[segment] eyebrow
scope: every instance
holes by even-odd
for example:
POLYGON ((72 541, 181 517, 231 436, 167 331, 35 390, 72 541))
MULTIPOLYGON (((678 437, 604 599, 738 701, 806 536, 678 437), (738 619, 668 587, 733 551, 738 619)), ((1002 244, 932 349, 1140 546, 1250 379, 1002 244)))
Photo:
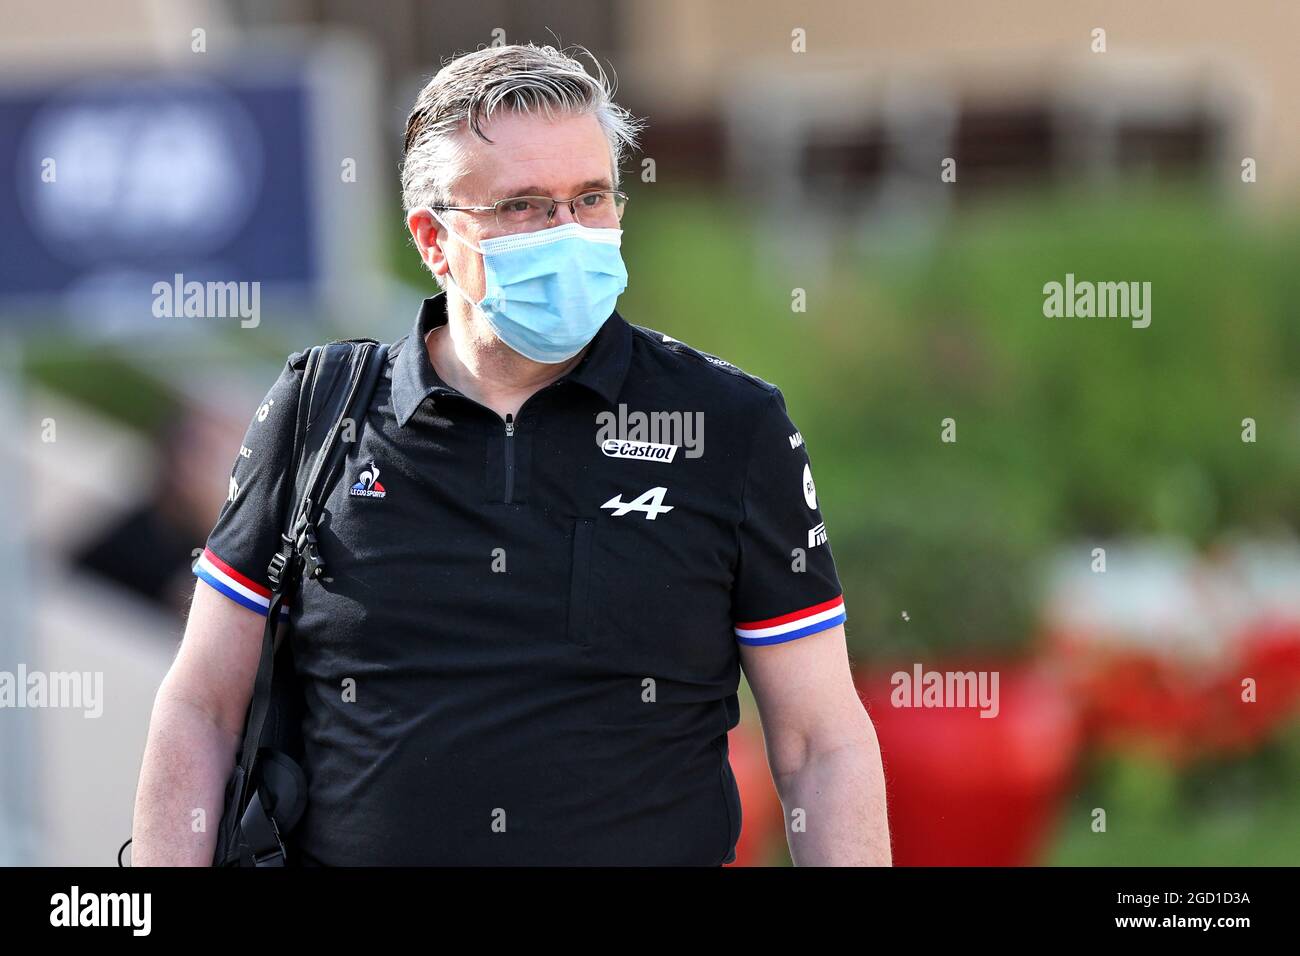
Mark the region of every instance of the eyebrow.
MULTIPOLYGON (((509 198, 519 196, 546 196, 548 192, 538 185, 530 185, 520 187, 502 193, 502 198, 509 198)), ((600 189, 613 189, 612 184, 608 176, 595 179, 590 179, 578 186, 575 196, 591 190, 600 189)))

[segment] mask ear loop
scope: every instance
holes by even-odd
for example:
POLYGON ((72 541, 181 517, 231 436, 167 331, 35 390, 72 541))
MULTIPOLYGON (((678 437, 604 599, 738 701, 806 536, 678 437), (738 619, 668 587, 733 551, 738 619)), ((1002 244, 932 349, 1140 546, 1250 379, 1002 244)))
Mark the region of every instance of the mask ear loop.
MULTIPOLYGON (((422 210, 428 212, 431 218, 438 222, 448 233, 463 245, 472 250, 482 254, 482 249, 474 245, 454 231, 437 213, 430 209, 426 208, 422 210)), ((450 287, 466 302, 476 311, 480 311, 480 306, 465 293, 456 281, 448 263, 448 270, 446 280, 450 287)))
POLYGON ((483 251, 480 247, 473 244, 453 230, 437 213, 430 209, 425 208, 422 211, 428 212, 431 217, 436 221, 452 236, 459 242, 472 250, 481 253, 482 255, 483 251))

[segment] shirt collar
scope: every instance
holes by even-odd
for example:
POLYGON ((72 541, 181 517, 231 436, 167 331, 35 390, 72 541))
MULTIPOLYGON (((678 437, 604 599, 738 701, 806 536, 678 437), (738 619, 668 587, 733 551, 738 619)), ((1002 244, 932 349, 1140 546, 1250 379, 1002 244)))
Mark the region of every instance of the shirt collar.
MULTIPOLYGON (((392 402, 398 425, 404 427, 425 399, 434 392, 461 395, 440 378, 430 362, 425 345, 425 337, 430 330, 447 323, 447 295, 445 291, 423 300, 413 328, 395 359, 392 374, 392 402)), ((614 310, 594 338, 582 359, 561 381, 573 381, 594 391, 612 405, 616 402, 629 366, 632 343, 632 327, 614 310)))

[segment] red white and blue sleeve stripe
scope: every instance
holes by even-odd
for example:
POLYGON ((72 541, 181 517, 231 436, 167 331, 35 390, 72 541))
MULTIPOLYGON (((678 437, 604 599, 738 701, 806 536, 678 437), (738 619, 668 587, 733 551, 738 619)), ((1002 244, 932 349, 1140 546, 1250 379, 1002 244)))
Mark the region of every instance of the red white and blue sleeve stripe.
POLYGON ((768 645, 786 642, 822 631, 843 623, 847 619, 842 596, 787 614, 763 620, 734 624, 734 632, 740 644, 748 645, 768 645))
MULTIPOLYGON (((219 557, 210 548, 206 547, 193 568, 195 575, 221 593, 237 603, 263 615, 268 612, 271 599, 271 589, 252 580, 233 568, 219 557)), ((281 613, 287 613, 287 606, 282 604, 281 613)))

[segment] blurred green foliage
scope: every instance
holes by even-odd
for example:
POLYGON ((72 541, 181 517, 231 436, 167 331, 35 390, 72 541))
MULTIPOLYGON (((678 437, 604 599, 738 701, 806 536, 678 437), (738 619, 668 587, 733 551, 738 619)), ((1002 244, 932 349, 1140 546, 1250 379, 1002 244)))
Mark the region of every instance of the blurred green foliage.
MULTIPOLYGON (((61 331, 32 336, 25 340, 22 361, 24 376, 31 382, 63 394, 115 423, 152 435, 175 420, 176 403, 180 399, 175 378, 168 374, 197 367, 203 374, 224 368, 262 369, 249 377, 254 386, 268 387, 276 378, 287 354, 302 345, 288 337, 274 334, 263 336, 241 335, 237 326, 224 328, 198 343, 182 343, 173 348, 146 352, 132 339, 98 341, 73 338, 61 331)), ((335 334, 323 331, 322 340, 335 334)), ((238 412, 252 414, 253 407, 238 412)))
POLYGON ((854 655, 912 660, 919 652, 1014 653, 1032 637, 1042 560, 1062 541, 1151 533, 1178 535, 1202 545, 1226 528, 1268 531, 1300 519, 1300 333, 1293 304, 1300 300, 1296 220, 1270 226, 1196 192, 1091 195, 1047 194, 963 208, 936 229, 931 244, 873 236, 870 245, 836 233, 830 279, 812 288, 792 257, 760 252, 755 236, 780 232, 782 224, 751 219, 754 210, 642 186, 629 205, 624 244, 632 280, 618 307, 630 321, 659 329, 780 385, 812 456, 819 494, 846 594, 854 655), (1069 274, 1079 280, 1151 282, 1152 325, 1138 330, 1127 319, 1045 318, 1042 287, 1069 274), (791 312, 791 289, 808 288, 807 313, 791 312), (957 443, 940 442, 941 420, 956 420, 957 443), (1242 418, 1258 423, 1258 442, 1241 442, 1242 418))
POLYGON ((45 339, 35 347, 28 347, 24 357, 25 373, 31 380, 54 389, 92 409, 98 414, 145 433, 153 433, 162 426, 173 405, 171 392, 165 385, 142 369, 139 364, 109 349, 92 351, 60 340, 45 339))
POLYGON ((1295 866, 1300 860, 1300 723, 1293 724, 1257 752, 1241 758, 1207 760, 1179 770, 1154 757, 1116 756, 1100 760, 1086 776, 1089 782, 1063 813, 1046 863, 1054 865, 1237 866, 1295 866), (1106 832, 1098 833, 1092 830, 1094 808, 1106 810, 1106 832))

